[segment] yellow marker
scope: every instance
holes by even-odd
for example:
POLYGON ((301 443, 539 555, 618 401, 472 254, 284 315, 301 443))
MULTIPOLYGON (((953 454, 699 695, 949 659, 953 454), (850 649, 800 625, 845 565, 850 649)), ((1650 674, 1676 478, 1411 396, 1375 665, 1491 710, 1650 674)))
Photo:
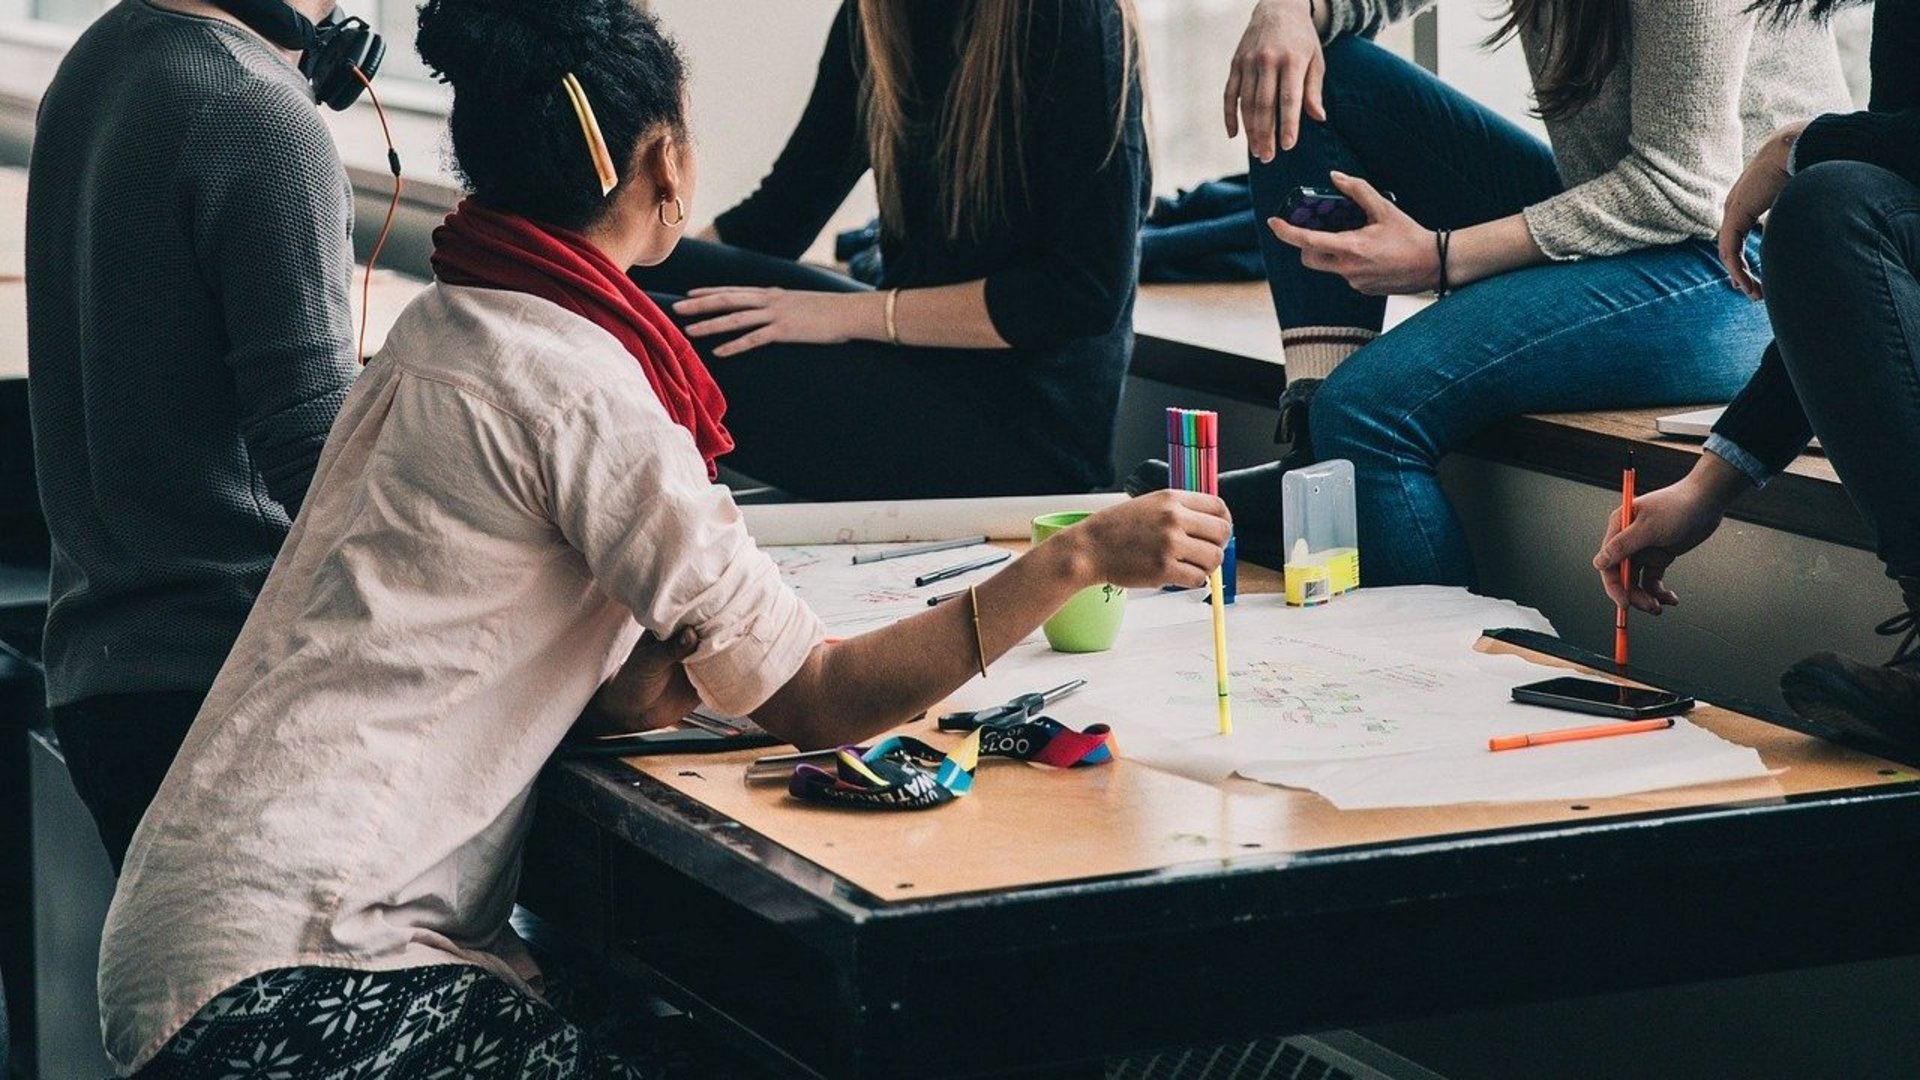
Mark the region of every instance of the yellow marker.
POLYGON ((1222 571, 1217 567, 1209 576, 1209 588, 1213 619, 1219 715, 1219 733, 1224 736, 1232 733, 1228 658, 1226 644, 1226 623, 1222 571))

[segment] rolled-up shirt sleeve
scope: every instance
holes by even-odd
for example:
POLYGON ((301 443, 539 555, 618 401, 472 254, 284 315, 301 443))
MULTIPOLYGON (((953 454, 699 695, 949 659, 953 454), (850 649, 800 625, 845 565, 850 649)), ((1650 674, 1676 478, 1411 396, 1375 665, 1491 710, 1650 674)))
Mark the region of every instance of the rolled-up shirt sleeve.
POLYGON ((551 518, 569 543, 582 554, 601 589, 630 608, 641 628, 663 638, 691 626, 701 641, 684 667, 706 704, 733 715, 746 715, 761 705, 796 673, 825 633, 820 620, 782 580, 772 559, 755 545, 727 489, 712 482, 688 432, 670 419, 642 382, 600 388, 560 416, 539 450, 551 518))
POLYGON ((1777 343, 1769 344, 1759 369, 1717 422, 1704 448, 1739 469, 1759 488, 1784 469, 1806 448, 1814 433, 1780 354, 1777 343))
POLYGON ((1554 261, 1609 255, 1716 235, 1724 198, 1744 167, 1741 91, 1756 21, 1745 0, 1632 0, 1633 56, 1624 73, 1631 81, 1629 150, 1613 168, 1523 210, 1527 227, 1540 250, 1554 261), (1685 72, 1685 93, 1674 92, 1678 72, 1685 72))

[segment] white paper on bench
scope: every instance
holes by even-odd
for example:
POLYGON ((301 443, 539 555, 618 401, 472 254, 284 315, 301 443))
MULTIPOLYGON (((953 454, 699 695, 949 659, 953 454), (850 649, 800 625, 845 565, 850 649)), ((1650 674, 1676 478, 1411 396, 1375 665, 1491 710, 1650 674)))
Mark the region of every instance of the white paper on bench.
POLYGON ((848 637, 881 627, 926 610, 928 598, 987 580, 1005 564, 923 587, 913 584, 916 577, 981 558, 995 549, 980 545, 853 565, 852 556, 886 550, 911 549, 915 544, 786 545, 764 549, 780 568, 783 580, 820 616, 832 636, 848 637))
POLYGON ((1472 651, 1484 628, 1511 626, 1553 632, 1538 612, 1448 588, 1363 589, 1317 609, 1292 609, 1273 596, 1242 596, 1230 614, 1229 649, 1234 679, 1234 735, 1222 739, 1216 732, 1213 663, 1207 609, 1185 593, 1131 598, 1121 643, 1111 652, 1078 656, 1051 652, 1043 642, 1025 642, 954 696, 957 708, 983 707, 1075 678, 1088 678, 1089 687, 1051 707, 1050 715, 1074 726, 1112 724, 1125 757, 1212 784, 1234 775, 1316 791, 1343 809, 1604 797, 1702 783, 1767 776, 1758 754, 1683 722, 1669 732, 1495 754, 1485 748, 1490 737, 1579 725, 1582 717, 1512 703, 1510 688, 1552 673, 1523 659, 1472 651))
POLYGON ((740 508, 750 534, 760 546, 924 542, 980 535, 999 540, 1030 539, 1032 518, 1044 514, 1069 511, 1096 511, 1126 500, 1122 494, 1091 495, 1086 494, 968 499, 748 505, 740 508))

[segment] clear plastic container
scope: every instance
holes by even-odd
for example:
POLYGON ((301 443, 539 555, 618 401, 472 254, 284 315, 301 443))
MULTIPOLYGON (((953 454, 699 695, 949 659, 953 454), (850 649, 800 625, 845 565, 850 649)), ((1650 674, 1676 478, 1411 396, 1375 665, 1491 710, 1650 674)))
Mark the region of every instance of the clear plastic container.
POLYGON ((1285 473, 1282 480, 1283 548, 1288 566, 1326 566, 1329 589, 1335 596, 1353 591, 1360 585, 1354 466, 1346 459, 1334 459, 1285 473))

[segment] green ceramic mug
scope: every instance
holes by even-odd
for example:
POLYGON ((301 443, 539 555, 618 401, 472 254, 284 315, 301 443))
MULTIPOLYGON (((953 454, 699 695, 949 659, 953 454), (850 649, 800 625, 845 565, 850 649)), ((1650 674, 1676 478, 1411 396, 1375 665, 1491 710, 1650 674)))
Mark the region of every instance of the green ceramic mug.
MULTIPOLYGON (((1121 629, 1126 597, 1126 590, 1112 583, 1087 588, 1074 595, 1063 607, 1043 624, 1044 633, 1053 650, 1068 653, 1087 653, 1105 651, 1113 646, 1121 629)), ((1089 511, 1073 511, 1041 515, 1032 520, 1032 541, 1036 545, 1092 515, 1089 511)))

